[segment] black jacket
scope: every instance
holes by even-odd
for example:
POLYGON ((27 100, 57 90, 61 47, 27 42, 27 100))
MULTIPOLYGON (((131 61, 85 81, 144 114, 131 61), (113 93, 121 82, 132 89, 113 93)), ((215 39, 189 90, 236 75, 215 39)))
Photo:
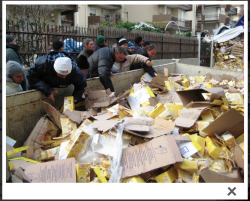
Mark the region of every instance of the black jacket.
POLYGON ((38 58, 36 62, 29 68, 28 72, 27 77, 29 84, 29 89, 37 89, 41 91, 47 96, 52 92, 53 88, 63 88, 67 87, 71 84, 75 85, 74 86, 74 90, 73 95, 75 100, 79 101, 83 100, 82 96, 84 92, 84 88, 87 86, 86 79, 82 72, 79 68, 75 62, 67 53, 63 52, 52 51, 48 53, 48 54, 38 58), (58 57, 69 57, 72 61, 72 69, 71 73, 67 75, 65 79, 58 77, 56 71, 55 71, 53 66, 55 61, 58 57))
MULTIPOLYGON (((133 64, 130 66, 130 70, 142 69, 143 68, 145 72, 147 72, 150 76, 155 77, 155 73, 156 73, 155 69, 151 66, 149 67, 144 63, 135 63, 137 64, 133 64)), ((146 57, 151 61, 151 59, 149 57, 145 48, 143 48, 139 50, 138 49, 137 54, 140 54, 146 57)))
POLYGON ((110 88, 111 91, 114 92, 114 88, 112 82, 110 78, 111 74, 111 70, 113 65, 115 61, 115 53, 114 55, 115 48, 111 48, 105 47, 94 52, 88 59, 89 65, 88 74, 87 78, 98 77, 100 78, 100 80, 104 87, 106 89, 110 88))

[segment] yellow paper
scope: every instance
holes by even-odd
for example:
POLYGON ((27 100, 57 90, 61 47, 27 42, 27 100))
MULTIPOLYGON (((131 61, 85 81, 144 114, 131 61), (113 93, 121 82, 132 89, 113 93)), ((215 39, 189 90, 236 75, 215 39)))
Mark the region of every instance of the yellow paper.
POLYGON ((21 147, 13 149, 9 151, 7 151, 7 156, 9 157, 14 155, 18 153, 28 149, 30 147, 28 146, 24 146, 26 147, 21 147))
POLYGON ((149 117, 154 118, 155 118, 159 115, 166 110, 166 109, 162 103, 158 103, 150 113, 149 112, 149 117))
POLYGON ((142 177, 138 176, 132 176, 134 177, 129 177, 124 179, 124 183, 146 183, 143 179, 142 177))
POLYGON ((198 166, 196 162, 195 161, 191 161, 185 158, 184 157, 183 162, 179 162, 174 164, 175 168, 180 168, 184 170, 190 171, 192 172, 198 170, 198 166))
POLYGON ((76 166, 77 182, 78 183, 89 183, 90 181, 90 164, 81 163, 77 163, 76 166))
POLYGON ((64 111, 68 110, 66 109, 73 110, 75 109, 74 101, 74 97, 72 96, 66 96, 68 97, 64 97, 64 111))
POLYGON ((155 177, 155 179, 157 182, 158 183, 171 183, 177 179, 178 177, 178 175, 176 169, 173 167, 171 168, 167 171, 155 177))

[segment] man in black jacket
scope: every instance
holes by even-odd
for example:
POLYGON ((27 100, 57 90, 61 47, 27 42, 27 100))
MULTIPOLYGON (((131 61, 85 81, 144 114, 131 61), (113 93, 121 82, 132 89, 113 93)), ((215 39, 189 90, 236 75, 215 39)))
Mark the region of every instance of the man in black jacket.
POLYGON ((86 79, 82 72, 79 68, 75 62, 67 53, 63 52, 51 51, 46 55, 38 58, 36 62, 30 67, 28 71, 27 78, 29 82, 29 89, 37 89, 44 93, 50 101, 55 101, 54 96, 56 92, 53 88, 63 88, 67 87, 71 84, 75 85, 74 86, 74 90, 73 94, 75 103, 85 100, 83 95, 85 86, 87 86, 86 79))
POLYGON ((87 60, 93 53, 94 51, 94 43, 92 39, 88 38, 87 37, 84 41, 83 40, 84 48, 79 54, 76 59, 77 64, 80 69, 81 69, 85 76, 86 75, 87 75, 88 70, 89 66, 89 64, 87 60))
MULTIPOLYGON (((156 47, 154 45, 150 45, 148 46, 146 47, 148 48, 143 48, 137 51, 137 54, 140 54, 146 57, 151 61, 154 56, 156 52, 156 47)), ((148 67, 145 63, 136 63, 138 64, 133 64, 130 66, 130 70, 134 70, 143 68, 145 72, 147 72, 150 76, 154 77, 156 76, 156 72, 152 66, 148 67)))
POLYGON ((88 74, 87 78, 98 77, 100 78, 100 81, 106 90, 107 89, 109 88, 113 93, 114 91, 114 87, 110 78, 110 77, 114 76, 113 75, 111 71, 113 65, 115 61, 119 62, 124 61, 127 54, 127 50, 125 48, 119 47, 111 48, 105 47, 96 51, 88 58, 89 66, 88 74))

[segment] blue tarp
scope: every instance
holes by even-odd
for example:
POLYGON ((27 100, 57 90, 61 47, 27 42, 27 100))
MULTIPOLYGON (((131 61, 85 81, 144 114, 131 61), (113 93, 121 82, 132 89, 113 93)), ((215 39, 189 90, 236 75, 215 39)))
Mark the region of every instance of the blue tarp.
POLYGON ((244 26, 244 15, 243 15, 236 24, 235 27, 240 26, 244 26))
POLYGON ((83 50, 83 47, 82 42, 77 42, 71 38, 68 38, 63 41, 64 43, 64 51, 70 53, 75 52, 79 52, 83 50))

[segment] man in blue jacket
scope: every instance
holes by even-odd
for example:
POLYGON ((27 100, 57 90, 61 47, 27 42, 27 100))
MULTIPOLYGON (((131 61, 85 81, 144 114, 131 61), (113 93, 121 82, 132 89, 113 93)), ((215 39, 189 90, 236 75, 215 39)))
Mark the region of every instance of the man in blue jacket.
POLYGON ((75 85, 74 86, 73 96, 76 103, 85 99, 83 95, 85 86, 87 86, 86 79, 82 72, 75 62, 67 53, 63 52, 51 51, 46 55, 38 58, 36 62, 32 65, 28 71, 27 77, 29 84, 29 89, 37 89, 44 93, 50 101, 55 101, 54 96, 56 92, 53 88, 63 88, 67 87, 71 84, 75 85))
POLYGON ((104 47, 96 51, 88 58, 89 66, 87 78, 98 77, 100 78, 100 81, 106 90, 107 89, 109 88, 113 93, 114 91, 114 87, 110 78, 110 77, 114 76, 113 75, 111 71, 113 65, 115 61, 120 62, 125 60, 127 54, 128 54, 126 49, 121 47, 117 47, 113 48, 104 47))

